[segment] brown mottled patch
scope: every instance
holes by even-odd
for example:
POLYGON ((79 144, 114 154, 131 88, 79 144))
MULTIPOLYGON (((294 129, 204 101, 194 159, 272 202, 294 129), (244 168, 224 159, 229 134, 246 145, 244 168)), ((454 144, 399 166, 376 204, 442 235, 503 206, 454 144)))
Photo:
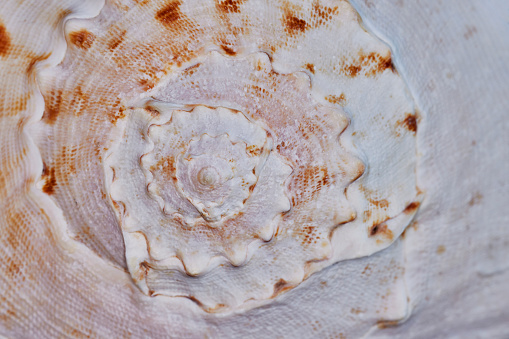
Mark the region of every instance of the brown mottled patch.
POLYGON ((439 245, 437 248, 436 253, 440 255, 444 253, 446 251, 446 247, 443 245, 439 245))
POLYGON ((61 109, 63 99, 62 96, 62 90, 56 90, 58 91, 52 90, 50 97, 46 98, 45 103, 45 108, 42 119, 45 122, 49 124, 54 124, 56 121, 61 109))
POLYGON ((308 26, 306 21, 295 16, 289 12, 286 12, 282 19, 285 31, 291 36, 301 33, 305 32, 308 26))
POLYGON ((367 222, 371 217, 372 216, 372 212, 371 210, 367 210, 363 212, 363 222, 367 222))
POLYGON ((369 231, 369 235, 370 237, 374 236, 378 236, 380 235, 384 236, 387 240, 391 241, 393 238, 393 232, 389 229, 385 223, 381 223, 383 224, 378 224, 371 227, 369 231))
POLYGON ((483 195, 478 192, 476 192, 469 201, 468 204, 469 206, 473 206, 478 204, 482 201, 483 197, 483 195))
POLYGON ((123 41, 127 32, 125 31, 127 30, 123 30, 117 35, 110 39, 107 44, 107 47, 111 52, 115 50, 123 41))
POLYGON ((222 1, 217 1, 216 4, 216 8, 220 11, 224 13, 238 13, 242 12, 240 7, 244 2, 246 0, 224 0, 222 1))
POLYGON ((307 63, 304 67, 308 70, 313 74, 315 74, 315 69, 313 64, 309 63, 307 63))
POLYGON ((148 91, 155 87, 156 84, 157 83, 150 79, 146 79, 142 78, 144 79, 140 79, 137 81, 143 91, 148 91))
POLYGON ((274 290, 273 294, 271 298, 273 298, 286 291, 292 288, 284 279, 279 279, 279 280, 274 286, 274 290))
POLYGON ((404 209, 403 213, 407 214, 411 214, 415 212, 419 207, 420 206, 420 202, 412 202, 404 209))
POLYGON ((415 134, 417 131, 417 119, 415 114, 407 113, 404 120, 398 120, 397 123, 398 126, 401 126, 405 128, 411 132, 415 134))
POLYGON ((367 197, 371 204, 372 204, 377 207, 381 209, 385 209, 389 206, 389 202, 385 199, 382 199, 378 200, 367 197))
POLYGON ((221 45, 221 49, 228 55, 232 56, 236 55, 236 53, 233 49, 226 45, 221 45))
POLYGON ((173 0, 168 2, 168 4, 157 12, 155 17, 158 21, 167 26, 171 26, 180 19, 182 14, 180 10, 180 7, 182 3, 180 0, 173 0))
MULTIPOLYGON (((312 200, 325 187, 330 185, 333 180, 330 175, 326 166, 313 166, 304 166, 295 171, 294 176, 290 184, 290 190, 295 191, 302 191, 299 193, 295 193, 294 197, 292 197, 292 202, 294 206, 312 200), (305 188, 305 190, 301 190, 300 187, 305 188)), ((307 137, 304 133, 304 140, 307 137)))
POLYGON ((338 96, 334 95, 329 95, 324 98, 331 103, 336 104, 343 106, 346 104, 346 98, 343 92, 342 94, 338 96))
POLYGON ((254 145, 251 145, 246 148, 246 152, 251 156, 259 156, 261 153, 261 149, 258 147, 254 145))
POLYGON ((11 48, 11 38, 9 33, 4 25, 0 23, 0 56, 6 56, 11 48))
POLYGON ((341 62, 339 66, 339 73, 347 76, 351 78, 358 76, 364 70, 364 74, 368 77, 372 77, 378 74, 383 72, 387 69, 394 70, 390 53, 385 57, 375 52, 370 53, 366 55, 361 50, 357 59, 352 62, 348 64, 344 61, 341 62))
POLYGON ((7 275, 11 278, 13 278, 18 275, 21 271, 20 265, 17 263, 12 259, 10 259, 10 263, 8 267, 7 268, 7 275))
POLYGON ((96 37, 93 33, 90 32, 85 29, 80 30, 75 32, 71 32, 69 35, 69 39, 72 44, 80 48, 85 50, 91 47, 96 37))
POLYGON ((110 122, 114 124, 120 119, 121 119, 125 118, 126 114, 125 113, 125 109, 124 107, 120 107, 116 110, 114 110, 109 114, 110 122))
POLYGON ((360 309, 358 308, 353 308, 349 311, 353 314, 359 314, 364 312, 360 309))
POLYGON ((43 166, 43 171, 41 177, 45 182, 42 188, 42 191, 50 195, 54 194, 57 184, 56 179, 55 168, 51 168, 49 169, 45 166, 43 166))

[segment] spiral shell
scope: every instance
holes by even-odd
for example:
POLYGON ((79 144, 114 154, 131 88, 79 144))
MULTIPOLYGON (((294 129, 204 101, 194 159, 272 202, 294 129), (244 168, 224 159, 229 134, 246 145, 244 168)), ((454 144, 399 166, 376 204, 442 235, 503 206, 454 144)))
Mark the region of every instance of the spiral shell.
MULTIPOLYGON (((0 309, 0 327, 8 336, 34 337, 33 326, 40 328, 41 337, 93 335, 100 337, 225 336, 248 333, 253 338, 269 333, 275 336, 361 336, 408 319, 418 303, 433 295, 435 304, 474 305, 477 299, 453 299, 490 280, 484 289, 494 309, 503 309, 491 290, 501 291, 508 264, 501 261, 506 236, 497 226, 504 201, 488 195, 500 189, 500 167, 478 181, 469 179, 476 168, 507 158, 497 138, 502 135, 502 94, 490 103, 500 109, 488 116, 479 98, 458 93, 463 72, 471 72, 466 61, 458 58, 462 70, 454 70, 452 54, 438 57, 439 47, 427 51, 405 33, 413 22, 393 23, 400 31, 381 26, 381 34, 362 21, 348 1, 219 1, 142 0, 66 1, 53 5, 25 29, 20 28, 23 15, 44 8, 29 1, 0 8, 0 58, 4 91, 0 96, 5 111, 0 181, 4 196, 0 238, 4 257, 0 309), (440 75, 429 60, 449 65, 440 75), (10 314, 32 314, 37 315, 27 320, 10 314), (72 324, 70 313, 82 317, 72 324), (426 270, 434 271, 433 282, 426 270), (395 37, 406 36, 405 44, 395 37)), ((440 34, 452 46, 465 46, 486 36, 469 26, 466 32, 440 34)), ((362 0, 353 4, 373 16, 384 6, 362 0)), ((492 87, 478 88, 482 82, 467 82, 486 95, 492 87)), ((423 34, 419 43, 433 37, 423 34)), ((395 18, 382 10, 383 18, 395 18)))
POLYGON ((390 50, 359 27, 355 13, 346 2, 300 5, 298 10, 289 5, 240 2, 234 6, 203 2, 200 6, 174 1, 126 6, 108 5, 97 18, 67 24, 69 47, 63 63, 41 74, 41 90, 46 103, 42 120, 33 127, 45 167, 39 187, 52 197, 66 218, 71 236, 114 264, 127 267, 135 283, 147 296, 188 296, 208 312, 226 311, 272 298, 298 284, 315 271, 337 261, 367 255, 386 247, 402 232, 415 213, 420 200, 413 175, 415 168, 415 114, 402 82, 391 66, 390 50), (366 111, 361 104, 376 99, 379 112, 366 111), (392 145, 377 142, 389 132, 392 145), (328 36, 340 37, 337 45, 327 44, 328 36), (379 88, 374 93, 365 82, 379 88), (376 123, 377 116, 388 124, 376 123))

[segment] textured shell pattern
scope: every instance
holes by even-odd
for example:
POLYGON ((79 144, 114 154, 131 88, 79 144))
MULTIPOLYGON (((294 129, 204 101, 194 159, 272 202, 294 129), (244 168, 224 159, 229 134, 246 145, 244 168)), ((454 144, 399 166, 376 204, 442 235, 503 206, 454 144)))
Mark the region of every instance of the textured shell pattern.
POLYGON ((323 1, 303 2, 245 0, 213 1, 109 1, 102 7, 90 1, 75 10, 75 20, 58 19, 66 39, 65 53, 41 54, 32 67, 42 96, 30 101, 29 109, 45 106, 26 128, 30 137, 27 147, 41 176, 33 184, 43 212, 64 231, 53 230, 56 238, 90 257, 107 263, 111 270, 128 273, 141 292, 159 302, 166 297, 186 298, 206 312, 227 312, 269 303, 278 295, 293 288, 315 272, 336 262, 369 255, 388 247, 403 232, 417 212, 422 196, 416 185, 416 135, 419 116, 403 81, 394 67, 388 47, 364 29, 355 10, 346 1, 323 1))

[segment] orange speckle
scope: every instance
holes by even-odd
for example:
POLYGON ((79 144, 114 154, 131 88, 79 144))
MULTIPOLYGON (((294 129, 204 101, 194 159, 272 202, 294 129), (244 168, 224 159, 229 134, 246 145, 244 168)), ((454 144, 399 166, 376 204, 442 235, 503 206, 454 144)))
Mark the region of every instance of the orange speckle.
POLYGON ((331 103, 335 104, 339 104, 343 107, 346 103, 346 98, 343 92, 342 94, 338 96, 334 95, 329 95, 324 98, 331 103))

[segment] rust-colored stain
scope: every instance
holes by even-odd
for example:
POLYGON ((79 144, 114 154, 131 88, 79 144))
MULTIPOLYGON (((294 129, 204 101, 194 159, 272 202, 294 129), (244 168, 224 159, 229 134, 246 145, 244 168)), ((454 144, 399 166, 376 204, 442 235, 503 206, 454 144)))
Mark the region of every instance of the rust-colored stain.
POLYGON ((420 206, 420 202, 412 202, 404 209, 403 213, 407 214, 411 214, 415 212, 419 207, 420 206))
POLYGON ((313 64, 309 63, 308 62, 305 66, 305 68, 311 72, 313 74, 315 73, 315 69, 313 64))
POLYGON ((217 1, 216 4, 216 8, 220 11, 226 13, 238 13, 242 12, 240 7, 244 2, 246 0, 225 0, 223 1, 217 1))
POLYGON ((386 56, 383 56, 375 52, 370 53, 366 55, 361 51, 358 58, 352 62, 348 64, 344 61, 341 62, 338 69, 339 73, 347 76, 351 78, 355 77, 364 72, 365 76, 369 77, 373 77, 378 74, 383 72, 387 69, 393 69, 392 59, 390 53, 386 56))
POLYGON ((399 321, 395 320, 393 321, 378 321, 377 324, 378 328, 383 329, 393 327, 395 327, 399 325, 399 321))
POLYGON ((446 251, 446 247, 443 245, 439 245, 437 248, 436 253, 440 255, 444 253, 446 251))
POLYGON ((289 12, 286 12, 282 19, 285 31, 290 35, 294 35, 305 32, 308 26, 307 25, 306 21, 297 17, 293 15, 289 12))
POLYGON ((171 1, 164 7, 157 12, 155 18, 164 25, 171 26, 177 21, 181 18, 181 13, 180 8, 181 4, 182 4, 180 0, 171 1))
POLYGON ((476 33, 477 33, 477 28, 475 26, 471 26, 467 25, 466 28, 467 29, 465 33, 464 32, 464 37, 467 41, 468 40, 476 33))
POLYGON ((113 51, 122 43, 124 39, 126 34, 126 30, 123 30, 117 35, 110 39, 107 44, 107 48, 111 51, 113 51))
POLYGON ((338 96, 334 95, 329 95, 325 97, 326 100, 331 103, 336 104, 343 106, 346 104, 346 98, 343 92, 342 94, 338 96))
POLYGON ((233 49, 226 45, 221 45, 221 49, 228 55, 232 56, 236 55, 236 53, 233 49))
POLYGON ((56 169, 52 168, 49 169, 45 166, 44 165, 42 174, 41 179, 45 180, 45 182, 41 190, 47 194, 51 195, 55 193, 55 189, 57 185, 56 178, 55 170, 56 169))
POLYGON ((417 119, 415 115, 416 114, 407 113, 404 120, 396 122, 398 123, 396 124, 405 128, 411 132, 415 134, 417 131, 417 119))
POLYGON ((468 205, 472 207, 473 206, 478 204, 482 201, 483 197, 483 195, 478 192, 474 194, 470 200, 469 199, 468 205))
POLYGON ((71 32, 69 35, 70 42, 74 45, 80 48, 85 50, 89 49, 92 45, 95 39, 96 38, 94 34, 90 32, 85 29, 80 30, 75 32, 71 32))
POLYGON ((45 104, 45 108, 42 119, 45 122, 49 124, 54 124, 56 121, 61 109, 63 99, 62 98, 62 89, 57 91, 52 91, 51 96, 46 98, 45 104))
POLYGON ((292 288, 284 279, 279 279, 279 280, 274 286, 274 291, 272 296, 270 297, 273 298, 286 291, 292 288))
POLYGON ((371 227, 369 231, 369 237, 382 235, 385 238, 390 241, 392 240, 394 236, 392 231, 389 229, 385 223, 381 223, 383 224, 378 224, 371 227))
POLYGON ((9 33, 4 25, 0 23, 0 56, 6 56, 11 48, 11 38, 9 33))

